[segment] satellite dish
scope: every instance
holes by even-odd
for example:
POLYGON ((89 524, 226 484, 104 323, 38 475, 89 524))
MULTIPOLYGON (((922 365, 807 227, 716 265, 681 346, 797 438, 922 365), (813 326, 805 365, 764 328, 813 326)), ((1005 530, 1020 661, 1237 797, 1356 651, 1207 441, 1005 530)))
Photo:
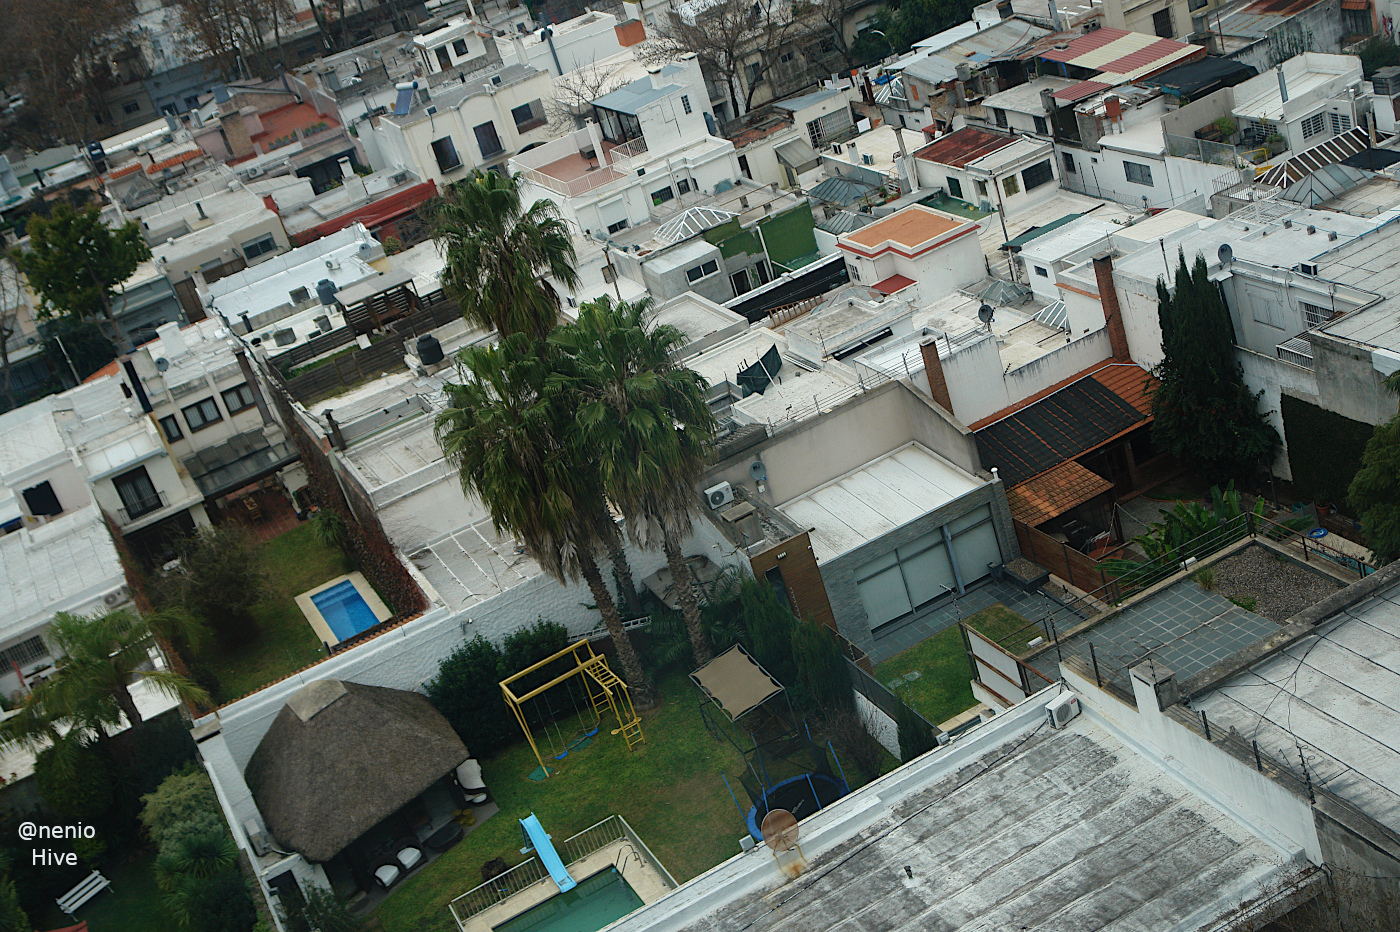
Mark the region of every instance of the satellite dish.
POLYGON ((761 460, 755 460, 750 464, 749 471, 752 479, 756 481, 764 481, 766 478, 766 468, 761 460))
POLYGON ((1231 246, 1227 243, 1223 243, 1219 246, 1218 253, 1218 257, 1222 265, 1227 265, 1231 263, 1233 258, 1233 251, 1231 246))
POLYGON ((993 320, 994 308, 987 304, 982 304, 978 310, 978 317, 981 322, 985 324, 990 324, 993 320))
POLYGON ((791 850, 797 846, 799 831, 797 819, 790 811, 783 809, 773 809, 765 817, 761 825, 761 832, 764 843, 774 852, 791 850))
POLYGON ((155 365, 158 371, 163 372, 167 371, 170 364, 168 359, 164 357, 158 357, 155 361, 155 365))

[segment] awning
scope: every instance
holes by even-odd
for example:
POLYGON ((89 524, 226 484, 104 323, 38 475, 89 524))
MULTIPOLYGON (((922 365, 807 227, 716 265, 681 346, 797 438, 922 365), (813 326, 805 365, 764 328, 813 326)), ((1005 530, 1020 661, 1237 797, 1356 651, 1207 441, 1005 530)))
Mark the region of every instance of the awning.
POLYGON ((892 295, 914 284, 916 280, 897 274, 870 286, 875 290, 885 295, 892 295))
POLYGON ((1013 518, 1031 527, 1036 527, 1066 513, 1099 495, 1112 491, 1113 484, 1071 460, 1007 491, 1007 500, 1013 518))
POLYGON ((1006 242, 1001 248, 1005 251, 1018 250, 1027 243, 1081 217, 1083 213, 1071 213, 1059 218, 1044 225, 1033 227, 1016 237, 1006 242))
POLYGON ((697 686, 734 721, 783 690, 782 686, 755 661, 739 644, 735 645, 690 675, 697 686))
POLYGON ((233 436, 222 443, 203 450, 182 462, 207 500, 236 490, 281 469, 300 458, 294 445, 286 440, 272 444, 260 428, 233 436))
POLYGON ((776 147, 774 151, 779 160, 794 171, 800 173, 815 167, 821 162, 818 155, 804 139, 793 139, 776 147))
POLYGON ((414 279, 413 272, 400 268, 396 268, 338 291, 335 299, 348 308, 384 293, 412 283, 414 279))

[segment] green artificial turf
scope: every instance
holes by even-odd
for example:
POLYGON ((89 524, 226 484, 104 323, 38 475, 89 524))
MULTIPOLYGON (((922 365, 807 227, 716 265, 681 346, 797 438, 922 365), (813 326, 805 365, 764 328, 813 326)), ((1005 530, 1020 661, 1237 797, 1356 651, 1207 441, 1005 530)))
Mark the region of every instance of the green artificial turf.
POLYGON ((887 685, 902 680, 893 690, 906 703, 922 714, 926 720, 937 725, 977 704, 970 687, 971 672, 959 628, 955 626, 945 630, 876 666, 876 680, 887 685), (918 677, 910 678, 917 671, 918 677))

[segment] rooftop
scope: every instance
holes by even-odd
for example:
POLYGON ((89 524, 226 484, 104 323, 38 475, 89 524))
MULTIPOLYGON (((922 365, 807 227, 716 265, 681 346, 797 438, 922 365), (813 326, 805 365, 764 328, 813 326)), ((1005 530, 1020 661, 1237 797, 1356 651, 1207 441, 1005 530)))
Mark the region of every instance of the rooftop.
POLYGON ((830 561, 980 487, 983 482, 914 441, 828 483, 778 506, 780 512, 799 527, 810 528, 812 548, 819 564, 830 561))
POLYGON ((747 329, 749 324, 746 318, 693 292, 687 292, 655 307, 650 319, 654 325, 675 327, 685 336, 686 341, 680 353, 683 357, 699 351, 710 343, 747 329))
POLYGON ((1394 831, 1400 831, 1400 757, 1390 740, 1400 729, 1400 610, 1393 585, 1325 620, 1307 635, 1192 701, 1194 709, 1205 711, 1214 727, 1231 728, 1280 760, 1295 761, 1304 754, 1312 780, 1394 831))
POLYGON ((1394 351, 1400 351, 1400 318, 1396 313, 1394 301, 1400 290, 1400 224, 1388 223, 1318 257, 1319 279, 1352 286, 1380 296, 1383 300, 1344 316, 1322 327, 1323 332, 1340 338, 1394 351))
POLYGON ((917 255, 978 228, 976 223, 940 212, 920 204, 913 204, 883 219, 843 236, 839 241, 840 245, 850 244, 877 253, 893 250, 909 255, 917 255))
MULTIPOLYGON (((1285 107, 1277 75, 1271 72, 1254 77, 1234 87, 1234 103, 1232 111, 1237 117, 1253 119, 1262 122, 1278 122, 1286 119, 1286 112, 1307 104, 1308 95, 1324 90, 1330 83, 1341 79, 1359 82, 1362 77, 1360 60, 1353 56, 1306 52, 1286 60, 1282 66, 1290 106, 1285 107)), ((1311 6, 1312 0, 1302 0, 1311 6)), ((1258 0, 1263 4, 1270 0, 1258 0)))
POLYGON ((807 870, 793 881, 761 850, 736 857, 613 925, 614 932, 745 929, 755 932, 793 932, 832 927, 832 916, 849 932, 897 932, 933 929, 1079 929, 1170 932, 1224 927, 1243 910, 1288 883, 1300 853, 1276 847, 1267 828, 1254 830, 1208 801, 1208 793, 1178 780, 1162 761, 1145 756, 1091 707, 1059 731, 1044 726, 1044 703, 1055 694, 1048 689, 945 748, 918 758, 800 823, 807 870))
POLYGON ((208 286, 214 307, 234 322, 244 313, 259 314, 293 303, 291 293, 299 288, 307 289, 310 297, 315 297, 317 283, 325 278, 333 281, 339 289, 359 283, 380 273, 368 263, 380 248, 362 225, 355 224, 340 231, 217 280, 208 286))
POLYGON ((668 81, 668 78, 684 73, 685 69, 678 65, 670 64, 662 67, 659 72, 638 79, 593 101, 594 105, 600 108, 635 115, 648 106, 682 89, 681 85, 668 81))
POLYGON ((1132 80, 1153 75, 1176 65, 1204 57, 1206 50, 1202 47, 1146 34, 1108 27, 1104 27, 1085 33, 1076 35, 1068 41, 1066 48, 1051 47, 1040 51, 1040 58, 1097 72, 1096 79, 1110 83, 1132 80))
POLYGON ((966 127, 942 137, 914 153, 915 157, 930 162, 960 168, 975 160, 1012 144, 1016 141, 1014 137, 990 132, 973 127, 966 127))
POLYGON ((397 126, 408 126, 430 119, 429 106, 439 111, 457 107, 471 97, 494 94, 499 88, 513 85, 539 75, 547 73, 531 66, 513 63, 487 74, 480 74, 475 77, 469 76, 466 82, 450 82, 436 86, 431 91, 431 98, 425 103, 415 95, 411 106, 407 113, 392 113, 382 117, 397 126))
POLYGON ((1075 81, 1055 76, 1038 76, 1025 83, 1004 91, 985 97, 981 103, 984 108, 998 108, 1015 112, 1043 116, 1047 115, 1041 96, 1041 91, 1048 90, 1053 93, 1075 85, 1075 81))
POLYGON ((1039 39, 1050 34, 1050 30, 1018 18, 1011 18, 985 29, 968 31, 965 24, 923 41, 914 54, 907 56, 900 69, 911 76, 929 83, 936 84, 956 79, 956 65, 963 63, 979 66, 1026 46, 1039 39))
POLYGON ((98 506, 94 504, 59 516, 41 526, 26 528, 0 537, 0 577, 7 581, 0 591, 0 641, 8 641, 49 620, 58 611, 85 612, 101 606, 101 597, 126 583, 117 551, 98 506))

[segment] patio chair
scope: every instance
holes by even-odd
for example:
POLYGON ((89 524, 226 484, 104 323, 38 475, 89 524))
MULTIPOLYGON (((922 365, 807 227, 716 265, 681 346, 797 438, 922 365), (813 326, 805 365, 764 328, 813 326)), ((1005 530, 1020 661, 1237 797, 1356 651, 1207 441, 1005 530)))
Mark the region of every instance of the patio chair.
POLYGON ((397 852, 395 858, 405 874, 409 872, 424 861, 423 852, 417 839, 403 838, 396 845, 397 852))
POLYGON ((374 862, 371 866, 371 872, 376 881, 386 889, 394 885, 403 875, 403 871, 396 857, 384 857, 374 862))

